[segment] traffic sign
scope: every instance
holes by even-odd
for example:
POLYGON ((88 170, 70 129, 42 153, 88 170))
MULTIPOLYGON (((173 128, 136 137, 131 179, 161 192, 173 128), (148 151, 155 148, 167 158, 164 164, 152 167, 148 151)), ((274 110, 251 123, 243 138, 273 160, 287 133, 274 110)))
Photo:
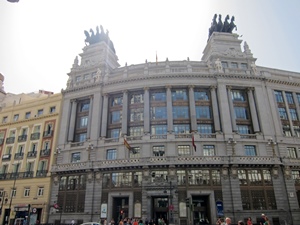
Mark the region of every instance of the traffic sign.
POLYGON ((60 206, 56 203, 52 206, 56 209, 60 208, 58 207, 60 206))

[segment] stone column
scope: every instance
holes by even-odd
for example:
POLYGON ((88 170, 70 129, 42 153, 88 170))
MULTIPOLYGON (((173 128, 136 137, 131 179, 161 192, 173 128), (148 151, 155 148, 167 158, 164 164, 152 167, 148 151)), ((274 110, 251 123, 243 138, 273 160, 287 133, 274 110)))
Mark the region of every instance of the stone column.
POLYGON ((167 102, 167 121, 168 133, 173 133, 173 122, 172 105, 172 99, 171 86, 166 86, 167 102))
MULTIPOLYGON (((100 130, 102 125, 101 121, 102 115, 103 106, 102 105, 102 101, 103 101, 101 92, 98 92, 93 95, 93 105, 91 121, 91 129, 90 139, 93 140, 97 140, 100 136, 100 130)), ((106 122, 105 124, 107 124, 106 122)))
POLYGON ((219 112, 217 99, 216 88, 215 86, 211 86, 210 88, 211 94, 212 108, 213 112, 214 126, 215 132, 219 132, 221 131, 219 115, 219 112))
POLYGON ((75 126, 76 116, 77 104, 77 100, 75 99, 76 100, 71 100, 71 105, 72 103, 71 109, 71 113, 69 129, 68 134, 68 142, 70 142, 74 141, 74 136, 75 126))
POLYGON ((108 112, 108 96, 109 98, 108 94, 104 94, 103 107, 102 114, 103 114, 101 126, 101 137, 106 137, 107 135, 107 128, 108 112))
POLYGON ((90 101, 89 105, 90 104, 88 116, 88 120, 87 133, 87 139, 90 139, 91 127, 92 118, 93 102, 93 96, 90 96, 90 101))
POLYGON ((128 92, 126 89, 123 93, 123 100, 122 117, 122 135, 127 135, 127 131, 128 117, 128 92))
POLYGON ((149 93, 149 89, 150 88, 146 87, 144 89, 144 132, 145 134, 149 134, 150 132, 150 102, 149 93))
POLYGON ((248 94, 249 103, 250 107, 251 116, 254 132, 255 133, 261 132, 260 131, 258 120, 256 108, 254 100, 253 93, 254 88, 248 88, 247 92, 248 94))
POLYGON ((194 94, 194 87, 195 86, 191 85, 189 87, 189 101, 190 113, 191 127, 191 131, 193 132, 197 131, 197 125, 196 110, 194 94))
POLYGON ((227 91, 229 104, 231 119, 232 129, 233 132, 236 132, 237 130, 235 115, 234 109, 233 102, 231 94, 231 87, 227 87, 227 91))

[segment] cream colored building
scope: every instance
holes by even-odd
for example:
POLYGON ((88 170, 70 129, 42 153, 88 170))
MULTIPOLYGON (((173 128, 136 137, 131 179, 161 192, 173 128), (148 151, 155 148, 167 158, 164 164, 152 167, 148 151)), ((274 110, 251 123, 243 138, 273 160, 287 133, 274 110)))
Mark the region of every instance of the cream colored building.
POLYGON ((0 224, 12 223, 15 218, 25 218, 30 211, 30 224, 34 224, 38 219, 41 223, 45 223, 48 219, 51 182, 50 169, 52 164, 55 159, 54 155, 56 150, 56 137, 59 125, 59 115, 62 97, 61 93, 55 94, 49 92, 41 91, 36 93, 20 94, 6 94, 3 90, 1 94, 0 111, 0 178, 1 209, 0 224))

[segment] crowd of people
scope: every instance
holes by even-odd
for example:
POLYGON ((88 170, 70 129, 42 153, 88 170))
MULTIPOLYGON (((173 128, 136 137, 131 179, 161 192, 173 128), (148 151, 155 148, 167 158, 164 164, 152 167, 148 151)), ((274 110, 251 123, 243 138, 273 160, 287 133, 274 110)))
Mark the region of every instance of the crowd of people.
POLYGON ((105 225, 166 225, 167 223, 167 222, 164 218, 160 218, 153 220, 154 219, 148 220, 143 221, 142 219, 134 218, 123 218, 125 219, 122 219, 117 223, 116 224, 113 218, 108 224, 106 220, 104 220, 102 224, 105 225))
MULTIPOLYGON (((271 224, 268 217, 264 214, 262 214, 261 217, 260 222, 257 224, 262 225, 271 225, 271 224)), ((224 223, 219 217, 216 223, 216 225, 231 225, 231 219, 228 217, 226 217, 224 223)), ((254 225, 252 221, 251 217, 248 217, 247 221, 245 222, 241 220, 238 221, 238 225, 254 225)))

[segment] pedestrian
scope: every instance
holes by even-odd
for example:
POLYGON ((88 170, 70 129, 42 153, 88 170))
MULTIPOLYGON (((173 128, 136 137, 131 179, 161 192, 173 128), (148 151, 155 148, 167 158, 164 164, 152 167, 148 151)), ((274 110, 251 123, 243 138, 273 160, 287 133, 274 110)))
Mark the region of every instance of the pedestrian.
POLYGON ((238 225, 245 225, 243 221, 239 220, 241 221, 238 221, 238 225))
POLYGON ((265 214, 261 214, 261 216, 260 225, 264 225, 265 223, 265 214))
POLYGON ((247 224, 248 225, 253 225, 251 217, 248 217, 247 224))
POLYGON ((231 219, 228 217, 226 217, 225 221, 225 225, 231 225, 231 219))
POLYGON ((270 222, 267 216, 265 216, 265 221, 264 225, 270 225, 270 222))
POLYGON ((221 218, 218 218, 216 222, 216 225, 221 225, 222 223, 221 218))

